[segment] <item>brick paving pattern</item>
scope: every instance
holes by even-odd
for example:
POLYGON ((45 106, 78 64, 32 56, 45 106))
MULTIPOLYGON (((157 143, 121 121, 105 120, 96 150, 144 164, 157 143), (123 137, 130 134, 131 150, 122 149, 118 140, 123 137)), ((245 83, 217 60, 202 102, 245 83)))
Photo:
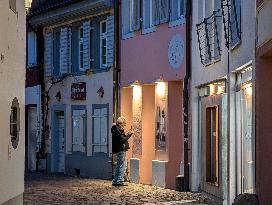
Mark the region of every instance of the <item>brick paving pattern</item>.
POLYGON ((137 205, 141 204, 148 205, 171 205, 184 204, 207 204, 214 205, 218 204, 214 202, 205 195, 192 193, 183 193, 165 189, 158 188, 150 186, 135 184, 130 183, 127 187, 111 187, 111 181, 102 180, 86 179, 61 175, 31 174, 27 174, 26 181, 24 199, 24 205, 105 205, 137 205))

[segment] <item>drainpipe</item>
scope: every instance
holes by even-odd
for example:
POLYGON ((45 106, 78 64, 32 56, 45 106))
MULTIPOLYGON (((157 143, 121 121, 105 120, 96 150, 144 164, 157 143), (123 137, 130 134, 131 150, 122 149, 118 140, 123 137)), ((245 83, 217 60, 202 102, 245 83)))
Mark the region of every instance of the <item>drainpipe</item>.
MULTIPOLYGON (((113 112, 114 114, 113 121, 116 122, 118 117, 120 114, 120 4, 121 4, 119 0, 115 0, 114 3, 114 19, 115 35, 114 40, 115 44, 114 49, 114 57, 113 76, 113 112)), ((113 180, 114 170, 114 164, 113 153, 112 155, 111 163, 112 167, 112 178, 113 180)))
POLYGON ((192 4, 191 0, 187 0, 189 1, 186 1, 186 73, 184 78, 183 91, 183 100, 184 124, 184 187, 183 191, 189 191, 190 178, 189 173, 190 169, 189 158, 189 150, 190 152, 189 143, 189 130, 190 132, 189 125, 189 106, 190 94, 189 96, 190 90, 191 66, 191 9, 191 4, 192 4))
POLYGON ((114 54, 115 58, 114 63, 113 79, 114 83, 113 94, 114 92, 113 100, 114 108, 113 113, 114 111, 114 121, 115 123, 117 119, 120 114, 120 107, 119 103, 120 99, 120 10, 120 4, 121 4, 119 0, 115 0, 114 6, 115 32, 115 47, 114 54))

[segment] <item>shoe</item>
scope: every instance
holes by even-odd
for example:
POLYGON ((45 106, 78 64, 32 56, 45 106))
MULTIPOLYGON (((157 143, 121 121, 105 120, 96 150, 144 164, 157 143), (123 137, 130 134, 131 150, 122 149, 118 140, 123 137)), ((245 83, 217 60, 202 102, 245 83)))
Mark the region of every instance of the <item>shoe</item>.
POLYGON ((127 184, 123 183, 113 183, 112 186, 129 186, 127 184))

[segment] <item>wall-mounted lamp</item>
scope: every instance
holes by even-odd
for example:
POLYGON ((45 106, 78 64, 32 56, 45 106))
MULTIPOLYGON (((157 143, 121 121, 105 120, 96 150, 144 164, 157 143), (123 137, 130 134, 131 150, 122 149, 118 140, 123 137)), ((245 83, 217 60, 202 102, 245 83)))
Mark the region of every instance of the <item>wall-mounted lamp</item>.
POLYGON ((137 80, 135 81, 129 86, 133 87, 133 100, 136 101, 140 99, 142 94, 142 88, 140 82, 137 80))
POLYGON ((140 86, 140 82, 138 80, 134 81, 134 82, 130 84, 131 87, 140 86))

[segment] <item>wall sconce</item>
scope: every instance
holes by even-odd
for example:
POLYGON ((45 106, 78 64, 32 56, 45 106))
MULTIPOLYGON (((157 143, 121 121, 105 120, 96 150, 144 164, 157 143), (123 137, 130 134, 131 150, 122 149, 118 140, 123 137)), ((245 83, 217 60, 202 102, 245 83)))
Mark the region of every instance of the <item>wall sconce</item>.
POLYGON ((140 83, 138 80, 135 81, 129 86, 133 87, 133 100, 136 101, 134 100, 139 100, 141 98, 142 90, 140 83))
POLYGON ((60 102, 62 96, 61 95, 60 91, 55 95, 57 96, 55 96, 57 101, 60 102))
POLYGON ((161 75, 158 79, 157 78, 155 82, 156 84, 156 94, 161 97, 162 97, 166 95, 166 82, 162 76, 161 75))
POLYGON ((104 88, 101 86, 99 90, 97 92, 101 99, 102 97, 103 99, 104 93, 104 88))

